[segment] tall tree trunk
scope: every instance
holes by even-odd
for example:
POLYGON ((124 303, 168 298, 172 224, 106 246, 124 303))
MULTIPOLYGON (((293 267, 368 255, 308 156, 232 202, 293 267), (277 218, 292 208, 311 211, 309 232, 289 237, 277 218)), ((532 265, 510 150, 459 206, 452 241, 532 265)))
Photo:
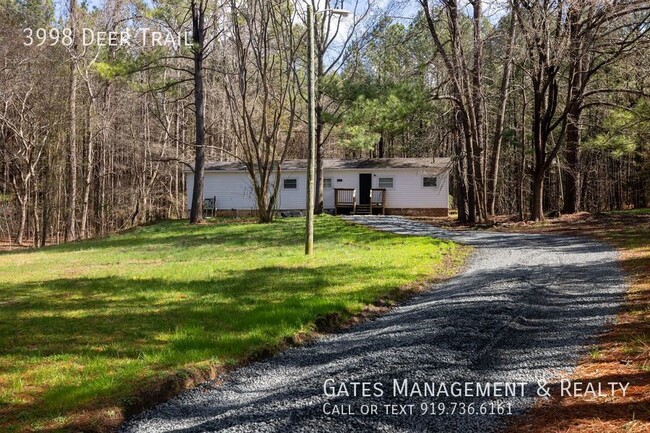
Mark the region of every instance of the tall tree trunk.
POLYGON ((570 7, 568 15, 570 34, 570 49, 571 66, 569 70, 569 93, 568 97, 569 111, 567 117, 566 148, 564 154, 566 160, 563 176, 563 186, 564 198, 562 212, 568 214, 576 213, 579 209, 579 180, 579 156, 581 140, 580 118, 582 109, 581 100, 585 63, 582 38, 581 11, 579 7, 570 7))
POLYGON ((564 154, 566 161, 563 173, 563 184, 564 200, 562 212, 566 214, 572 214, 578 212, 580 207, 580 155, 581 133, 580 124, 581 108, 577 105, 571 107, 567 119, 566 146, 564 154))
POLYGON ((72 33, 73 43, 71 47, 72 58, 70 68, 70 88, 69 103, 70 119, 69 142, 69 188, 67 196, 68 217, 65 233, 65 240, 70 241, 76 239, 76 206, 77 184, 77 158, 76 135, 76 92, 77 88, 76 55, 77 49, 76 14, 76 0, 70 0, 70 25, 72 33))
POLYGON ((83 205, 81 225, 81 237, 85 239, 89 236, 88 230, 89 206, 91 185, 93 173, 93 157, 94 153, 93 144, 94 141, 92 121, 94 101, 94 97, 90 88, 90 84, 88 84, 90 101, 89 101, 86 114, 87 118, 86 121, 88 130, 87 135, 87 149, 86 172, 84 187, 83 205))
POLYGON ((485 174, 485 131, 484 104, 482 81, 483 43, 481 28, 483 24, 482 5, 482 0, 471 0, 470 2, 473 6, 473 65, 471 71, 472 82, 471 103, 472 121, 470 122, 472 135, 473 156, 475 183, 475 192, 477 216, 480 221, 486 220, 487 214, 487 210, 485 174))
POLYGON ((500 104, 494 128, 494 133, 492 141, 492 150, 489 170, 487 182, 488 182, 488 208, 490 215, 495 215, 496 211, 495 207, 497 194, 499 167, 499 163, 501 151, 501 144, 503 132, 503 128, 509 92, 508 91, 513 61, 513 53, 515 42, 515 21, 513 16, 510 23, 508 42, 508 47, 503 67, 503 71, 500 88, 500 104))
POLYGON ((315 127, 316 131, 315 137, 317 150, 316 148, 315 202, 314 214, 322 214, 324 209, 324 161, 325 153, 323 133, 325 124, 324 119, 323 95, 320 83, 323 77, 324 73, 323 53, 321 51, 321 43, 316 44, 317 53, 316 78, 317 76, 316 95, 315 99, 316 103, 315 111, 316 119, 315 127))
POLYGON ((205 30, 204 27, 204 17, 205 7, 202 0, 198 3, 194 0, 191 2, 193 30, 194 52, 194 93, 195 115, 195 129, 196 133, 195 142, 194 182, 190 218, 190 223, 195 224, 202 222, 203 218, 203 200, 205 151, 204 147, 205 139, 205 106, 202 69, 203 65, 204 45, 205 30))
POLYGON ((463 130, 464 135, 463 139, 465 147, 465 164, 467 171, 467 207, 468 215, 467 222, 473 224, 477 222, 477 186, 475 170, 475 163, 474 158, 475 158, 469 126, 466 124, 463 130))
MULTIPOLYGON (((521 113, 520 136, 520 143, 521 147, 520 150, 519 172, 518 195, 518 206, 519 220, 522 221, 525 219, 524 210, 525 205, 524 196, 525 179, 526 171, 526 155, 525 151, 526 147, 526 121, 527 99, 525 87, 522 85, 522 102, 521 113)), ((522 83, 525 79, 522 75, 522 83)))
POLYGON ((545 177, 544 172, 537 171, 536 169, 533 175, 532 196, 531 219, 535 221, 542 221, 544 218, 543 208, 544 190, 544 183, 545 177))
POLYGON ((16 238, 16 243, 21 246, 23 245, 25 232, 27 223, 27 218, 28 210, 27 206, 28 202, 28 195, 26 194, 19 198, 20 210, 20 216, 19 225, 16 238))
POLYGON ((33 247, 37 248, 40 244, 39 240, 40 232, 40 225, 38 203, 38 194, 39 196, 38 179, 36 178, 34 179, 33 194, 32 216, 33 226, 33 236, 32 243, 33 247))
POLYGON ((50 200, 49 195, 47 189, 43 195, 42 212, 42 223, 41 238, 41 242, 40 246, 44 247, 46 245, 49 234, 49 215, 50 211, 49 208, 50 204, 50 200))
POLYGON ((467 171, 464 166, 463 146, 456 130, 451 137, 453 137, 456 160, 455 166, 457 182, 456 201, 458 216, 458 221, 462 224, 467 223, 469 219, 468 200, 468 194, 467 171))

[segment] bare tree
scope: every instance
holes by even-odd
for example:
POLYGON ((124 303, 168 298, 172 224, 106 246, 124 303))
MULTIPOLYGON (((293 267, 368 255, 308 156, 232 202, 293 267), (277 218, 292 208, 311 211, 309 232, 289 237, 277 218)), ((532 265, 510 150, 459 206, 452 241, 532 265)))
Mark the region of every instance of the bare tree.
MULTIPOLYGON (((650 7, 647 2, 632 0, 624 2, 558 1, 546 0, 542 2, 523 0, 513 1, 513 11, 524 39, 528 58, 527 71, 532 85, 532 105, 531 130, 534 158, 531 219, 543 220, 544 182, 549 169, 559 153, 565 140, 570 141, 567 152, 568 169, 565 178, 566 211, 572 212, 577 209, 577 178, 575 174, 578 162, 578 150, 580 139, 580 115, 584 105, 584 98, 599 91, 586 92, 586 88, 591 78, 604 67, 613 63, 647 34, 650 7), (563 104, 561 94, 562 72, 568 63, 568 86, 563 104)), ((606 92, 616 91, 609 88, 606 92)))
POLYGON ((226 81, 226 89, 233 120, 233 130, 243 154, 239 158, 245 165, 252 183, 257 203, 258 218, 260 222, 271 222, 276 208, 281 172, 281 163, 285 160, 293 135, 294 124, 296 120, 297 82, 296 62, 299 44, 294 31, 295 10, 290 0, 231 0, 231 32, 234 44, 226 81))
POLYGON ((452 93, 448 95, 437 95, 436 98, 449 100, 454 103, 464 145, 464 152, 456 155, 467 160, 462 166, 467 170, 467 175, 461 173, 460 180, 467 179, 467 195, 468 223, 484 220, 487 216, 484 155, 485 149, 485 126, 482 70, 483 56, 483 39, 481 27, 484 19, 481 0, 470 1, 473 10, 472 21, 472 65, 469 64, 465 50, 463 27, 463 16, 456 0, 442 0, 439 7, 433 9, 428 0, 419 0, 423 9, 429 31, 437 53, 441 56, 449 78, 452 93), (441 27, 446 24, 446 33, 441 27))
POLYGON ((0 114, 0 121, 8 131, 6 144, 14 144, 9 150, 11 169, 11 184, 20 207, 19 225, 16 237, 16 243, 22 246, 24 238, 27 220, 29 200, 33 190, 31 184, 37 181, 37 171, 51 132, 57 127, 47 117, 46 113, 35 108, 33 103, 37 96, 43 97, 43 95, 34 95, 36 88, 41 84, 36 80, 25 84, 24 90, 15 91, 10 99, 5 100, 4 108, 0 114))
POLYGON ((512 69, 515 44, 516 27, 514 19, 509 18, 507 45, 503 62, 503 68, 499 92, 498 109, 496 119, 493 127, 493 131, 491 147, 491 155, 487 178, 487 186, 488 208, 490 215, 496 215, 496 203, 499 169, 499 164, 501 156, 501 146, 507 106, 509 97, 511 73, 512 69))
POLYGON ((630 54, 641 44, 648 45, 648 32, 650 28, 650 4, 646 1, 633 0, 617 2, 595 2, 591 0, 574 0, 568 3, 567 21, 569 45, 566 104, 566 147, 564 153, 566 161, 563 173, 563 213, 576 213, 580 208, 580 151, 582 135, 581 117, 585 104, 597 104, 593 97, 603 93, 630 92, 634 93, 634 89, 624 88, 589 89, 592 78, 604 69, 630 54))
POLYGON ((76 239, 76 206, 77 184, 77 122, 76 109, 77 93, 77 71, 76 71, 78 40, 77 29, 76 25, 77 21, 77 0, 70 0, 69 13, 69 23, 72 34, 72 44, 70 48, 70 71, 69 94, 69 106, 70 126, 68 134, 69 140, 69 163, 68 161, 69 190, 67 194, 67 205, 68 211, 65 238, 68 241, 76 239))
POLYGON ((207 5, 207 1, 201 0, 192 0, 191 5, 192 23, 194 66, 193 74, 194 82, 195 135, 195 148, 194 181, 190 217, 190 223, 200 223, 203 218, 203 190, 205 155, 205 101, 203 77, 203 62, 206 51, 206 36, 205 17, 207 5))
MULTIPOLYGON (((315 44, 316 66, 315 71, 317 86, 315 87, 316 143, 315 214, 323 213, 323 161, 325 157, 325 145, 334 128, 334 123, 327 124, 326 117, 336 117, 344 105, 332 97, 325 94, 322 82, 324 78, 331 74, 338 74, 342 66, 346 64, 351 54, 347 49, 354 41, 358 42, 368 36, 366 31, 358 34, 361 26, 368 17, 372 9, 372 1, 368 1, 364 6, 359 0, 352 1, 349 5, 343 0, 327 0, 324 5, 324 9, 341 9, 345 7, 349 8, 353 16, 348 18, 328 13, 315 13, 315 44), (343 25, 343 20, 352 20, 348 25, 343 25), (341 34, 344 28, 347 33, 341 34)), ((318 5, 316 0, 310 0, 314 11, 318 12, 318 5)))

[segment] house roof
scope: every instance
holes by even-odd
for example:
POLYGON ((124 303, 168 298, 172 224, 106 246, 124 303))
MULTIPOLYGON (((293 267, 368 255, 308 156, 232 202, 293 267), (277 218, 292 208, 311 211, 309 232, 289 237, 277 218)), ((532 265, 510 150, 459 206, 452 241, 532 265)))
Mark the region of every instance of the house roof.
MULTIPOLYGON (((324 159, 323 164, 325 170, 338 169, 416 169, 434 169, 444 171, 450 167, 451 163, 450 158, 408 158, 378 158, 374 159, 324 159)), ((242 171, 246 169, 243 163, 236 161, 221 161, 217 162, 206 162, 205 167, 205 171, 242 171)), ((282 163, 282 170, 287 171, 303 171, 307 170, 307 159, 296 159, 294 160, 287 160, 282 163)))

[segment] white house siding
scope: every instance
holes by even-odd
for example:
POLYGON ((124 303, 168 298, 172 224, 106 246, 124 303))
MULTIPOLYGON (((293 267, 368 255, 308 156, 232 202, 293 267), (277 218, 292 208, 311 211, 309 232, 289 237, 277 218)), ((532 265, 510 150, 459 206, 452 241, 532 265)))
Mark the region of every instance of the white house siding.
MULTIPOLYGON (((217 197, 217 209, 229 209, 248 210, 257 209, 254 191, 247 175, 243 172, 206 172, 204 179, 204 198, 208 198, 217 197)), ((191 207, 191 203, 194 177, 192 173, 188 173, 187 184, 188 204, 188 208, 191 207)))
MULTIPOLYGON (((216 197, 217 203, 217 209, 224 210, 236 209, 241 210, 254 210, 257 206, 253 186, 246 172, 236 172, 218 171, 214 172, 206 171, 204 179, 204 198, 216 197)), ((282 179, 287 178, 296 178, 298 182, 298 188, 285 190, 282 182, 280 186, 278 209, 282 210, 303 209, 306 196, 306 178, 304 172, 288 172, 282 175, 282 179)), ((192 172, 187 174, 187 196, 188 210, 191 206, 191 203, 194 177, 192 172)))
POLYGON ((281 176, 281 182, 279 190, 279 197, 278 210, 290 210, 305 209, 306 197, 306 172, 294 172, 284 171, 281 176), (284 189, 284 179, 297 179, 297 189, 284 189))
POLYGON ((372 173, 372 188, 379 188, 378 181, 380 177, 392 177, 394 181, 394 188, 386 190, 386 208, 448 208, 448 177, 447 173, 436 175, 434 171, 422 169, 396 169, 348 170, 333 170, 324 172, 324 178, 332 178, 332 189, 324 189, 324 208, 334 208, 334 188, 357 188, 357 202, 359 193, 358 188, 360 173, 372 173), (434 176, 438 178, 436 187, 422 187, 422 178, 426 176, 434 176))
MULTIPOLYGON (((381 177, 393 177, 395 188, 387 189, 386 196, 387 200, 386 207, 398 209, 427 209, 431 208, 444 209, 448 208, 448 173, 436 174, 433 170, 421 169, 339 169, 324 171, 324 178, 332 179, 332 188, 324 188, 324 208, 329 209, 334 208, 334 188, 357 188, 357 201, 358 195, 359 173, 372 173, 372 188, 379 188, 377 180, 381 177), (437 176, 437 187, 422 187, 424 176, 437 176)), ((209 171, 205 173, 204 198, 217 197, 217 209, 226 210, 234 209, 245 210, 254 210, 256 206, 253 188, 246 172, 209 171)), ((288 172, 283 173, 279 193, 278 210, 304 209, 306 194, 306 173, 302 171, 288 172), (297 189, 284 189, 284 178, 297 178, 297 189)), ((188 209, 191 204, 193 181, 193 173, 188 173, 187 183, 188 209)))

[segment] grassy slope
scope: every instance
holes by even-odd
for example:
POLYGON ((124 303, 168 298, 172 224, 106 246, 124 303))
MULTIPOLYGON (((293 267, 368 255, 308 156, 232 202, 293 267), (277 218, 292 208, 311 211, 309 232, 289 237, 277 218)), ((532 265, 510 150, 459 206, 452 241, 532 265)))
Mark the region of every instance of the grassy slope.
POLYGON ((303 219, 289 219, 266 225, 227 221, 192 227, 183 222, 165 222, 101 240, 81 242, 41 250, 0 254, 0 430, 56 429, 84 422, 106 423, 113 413, 115 420, 143 384, 151 384, 183 369, 236 363, 260 348, 277 345, 290 336, 312 329, 315 317, 333 312, 358 313, 366 305, 411 282, 450 273, 450 258, 464 255, 454 244, 427 238, 405 237, 375 232, 326 216, 316 219, 316 258, 306 258, 303 253, 303 219))

